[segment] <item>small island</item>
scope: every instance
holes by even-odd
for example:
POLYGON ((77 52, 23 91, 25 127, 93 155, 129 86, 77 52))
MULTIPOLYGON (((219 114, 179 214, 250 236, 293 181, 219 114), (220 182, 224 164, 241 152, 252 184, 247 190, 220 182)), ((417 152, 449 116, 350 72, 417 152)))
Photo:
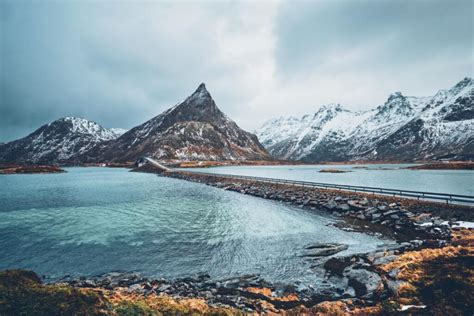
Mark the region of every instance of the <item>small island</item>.
POLYGON ((334 169, 322 169, 318 172, 321 173, 343 173, 352 172, 348 170, 334 169))
POLYGON ((66 171, 57 166, 47 165, 31 165, 27 166, 13 165, 2 165, 4 166, 0 166, 0 174, 34 174, 57 173, 61 173, 66 172, 66 171))

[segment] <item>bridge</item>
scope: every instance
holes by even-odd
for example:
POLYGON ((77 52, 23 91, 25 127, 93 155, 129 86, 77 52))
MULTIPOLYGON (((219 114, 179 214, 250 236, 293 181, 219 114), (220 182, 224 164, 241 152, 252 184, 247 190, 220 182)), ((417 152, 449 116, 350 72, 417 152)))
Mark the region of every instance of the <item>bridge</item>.
POLYGON ((144 164, 148 163, 160 170, 163 171, 167 172, 171 172, 175 171, 175 170, 164 165, 154 159, 150 157, 142 157, 138 159, 135 164, 139 167, 143 165, 144 164))
POLYGON ((430 192, 387 188, 364 186, 344 185, 307 181, 303 181, 284 179, 261 177, 248 176, 228 174, 210 173, 205 172, 174 169, 168 167, 149 157, 142 157, 146 162, 151 164, 162 171, 171 172, 190 173, 194 175, 200 175, 204 176, 231 179, 238 179, 264 183, 279 184, 284 184, 294 186, 299 186, 316 189, 325 189, 347 191, 389 196, 429 201, 438 201, 445 202, 448 204, 458 204, 474 206, 474 196, 445 193, 430 192))

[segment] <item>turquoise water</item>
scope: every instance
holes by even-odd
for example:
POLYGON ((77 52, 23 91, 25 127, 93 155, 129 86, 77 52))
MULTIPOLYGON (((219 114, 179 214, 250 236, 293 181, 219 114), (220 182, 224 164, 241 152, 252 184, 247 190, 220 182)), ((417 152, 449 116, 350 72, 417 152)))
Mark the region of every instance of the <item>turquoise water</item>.
POLYGON ((299 281, 313 284, 322 278, 322 268, 309 269, 314 263, 299 256, 306 245, 318 242, 337 242, 348 244, 350 248, 340 255, 373 250, 386 241, 358 233, 345 232, 328 225, 337 221, 326 215, 286 206, 280 203, 185 181, 161 177, 151 174, 129 172, 124 169, 102 168, 70 168, 63 174, 19 175, 0 175, 0 269, 27 267, 53 280, 65 276, 89 276, 114 271, 132 271, 155 277, 184 277, 206 272, 216 279, 246 273, 258 274, 270 281, 279 282, 299 281))
POLYGON ((442 193, 447 193, 467 195, 474 195, 474 170, 418 170, 404 169, 414 164, 372 164, 370 165, 321 165, 287 166, 257 166, 219 167, 203 169, 199 168, 190 169, 199 172, 226 173, 230 174, 269 177, 284 179, 310 181, 337 184, 369 186, 393 189, 411 190, 442 193), (350 171, 346 173, 319 173, 323 169, 336 169, 350 171))

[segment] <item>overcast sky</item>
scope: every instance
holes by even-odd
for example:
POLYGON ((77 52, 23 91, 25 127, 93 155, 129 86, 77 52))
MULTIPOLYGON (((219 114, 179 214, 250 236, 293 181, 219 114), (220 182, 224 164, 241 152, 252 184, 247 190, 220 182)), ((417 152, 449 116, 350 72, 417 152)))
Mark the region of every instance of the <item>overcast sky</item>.
POLYGON ((423 1, 419 0, 373 1, 356 0, 289 2, 142 2, 31 2, 2 0, 0 6, 0 63, 0 141, 8 141, 25 136, 43 124, 64 116, 79 116, 95 121, 103 126, 129 128, 142 123, 182 100, 196 89, 200 82, 204 82, 220 108, 245 129, 252 131, 270 118, 285 115, 298 116, 316 111, 320 106, 329 103, 340 103, 348 109, 363 110, 382 104, 393 91, 400 91, 407 95, 433 95, 438 89, 449 88, 464 77, 473 75, 473 0, 423 1))

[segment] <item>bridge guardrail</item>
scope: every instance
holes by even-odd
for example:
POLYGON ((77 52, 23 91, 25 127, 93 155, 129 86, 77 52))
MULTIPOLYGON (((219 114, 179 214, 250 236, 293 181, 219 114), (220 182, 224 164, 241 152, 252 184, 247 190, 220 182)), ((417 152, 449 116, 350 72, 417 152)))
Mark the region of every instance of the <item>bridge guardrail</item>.
POLYGON ((370 193, 391 196, 395 196, 411 198, 415 198, 418 200, 445 201, 446 203, 465 204, 474 205, 474 196, 445 193, 428 192, 420 191, 384 188, 367 186, 344 185, 316 182, 284 179, 261 177, 238 175, 201 172, 197 171, 181 171, 215 177, 234 178, 271 183, 278 183, 302 186, 306 188, 306 186, 315 188, 334 189, 348 191, 370 193))

